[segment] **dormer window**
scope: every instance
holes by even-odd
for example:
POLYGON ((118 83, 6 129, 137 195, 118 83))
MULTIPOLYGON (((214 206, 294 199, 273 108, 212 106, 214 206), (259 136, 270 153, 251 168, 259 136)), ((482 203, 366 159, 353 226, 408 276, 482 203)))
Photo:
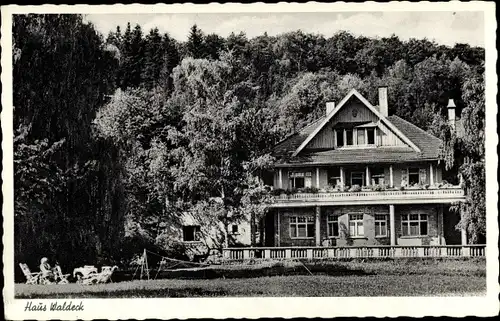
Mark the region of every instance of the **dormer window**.
POLYGON ((373 123, 370 123, 354 127, 357 124, 351 124, 350 128, 345 128, 350 124, 342 124, 340 128, 336 128, 334 131, 335 138, 334 139, 337 148, 347 147, 351 147, 376 146, 376 141, 377 129, 373 123))
POLYGON ((370 145, 375 145, 375 129, 374 127, 372 128, 366 128, 367 138, 367 144, 370 145))
POLYGON ((354 144, 353 133, 354 131, 351 129, 347 129, 345 130, 346 140, 346 146, 352 146, 354 144))
POLYGON ((366 143, 366 134, 365 130, 361 129, 357 129, 357 145, 365 145, 366 143))
POLYGON ((339 147, 345 146, 344 145, 344 130, 337 130, 335 131, 336 135, 336 146, 339 147))

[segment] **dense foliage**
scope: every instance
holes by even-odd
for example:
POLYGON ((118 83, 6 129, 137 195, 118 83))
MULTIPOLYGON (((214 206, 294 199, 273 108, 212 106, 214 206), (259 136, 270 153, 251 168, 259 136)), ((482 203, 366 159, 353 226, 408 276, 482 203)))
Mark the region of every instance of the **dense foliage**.
POLYGON ((26 261, 44 254, 75 262, 92 261, 97 257, 111 258, 123 237, 139 234, 157 244, 164 244, 163 227, 186 212, 202 215, 222 225, 220 244, 231 242, 226 232, 229 224, 263 215, 268 197, 262 181, 254 179, 273 162, 268 149, 281 138, 322 115, 327 101, 339 101, 350 89, 355 88, 376 104, 378 85, 389 85, 389 111, 445 139, 443 158, 452 172, 461 173, 466 184, 468 201, 461 206, 464 213, 461 224, 467 227, 474 241, 485 233, 484 185, 479 178, 484 177, 484 49, 463 44, 448 47, 423 39, 400 40, 395 36, 377 39, 354 36, 347 32, 340 32, 331 37, 297 31, 274 36, 263 35, 249 40, 244 33, 232 34, 225 38, 192 27, 187 42, 180 42, 154 28, 145 35, 139 24, 133 28, 128 24, 124 32, 119 28, 102 39, 91 25, 75 15, 19 15, 14 22, 14 93, 16 220, 16 259, 26 261), (446 104, 449 98, 455 99, 467 135, 459 139, 446 125, 446 104))
POLYGON ((125 200, 125 195, 121 178, 123 170, 119 158, 119 151, 112 142, 96 136, 92 124, 96 112, 104 103, 106 94, 112 93, 114 86, 112 77, 116 62, 113 52, 106 50, 102 39, 90 25, 83 23, 81 16, 71 15, 15 15, 13 25, 14 58, 13 75, 14 123, 15 251, 16 261, 37 264, 43 255, 64 264, 72 265, 112 257, 116 240, 121 238, 125 200))

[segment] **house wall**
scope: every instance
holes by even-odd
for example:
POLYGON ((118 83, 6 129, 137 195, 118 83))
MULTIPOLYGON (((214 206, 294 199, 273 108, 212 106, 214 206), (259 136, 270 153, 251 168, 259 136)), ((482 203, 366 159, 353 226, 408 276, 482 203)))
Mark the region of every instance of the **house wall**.
MULTIPOLYGON (((441 205, 428 204, 421 204, 417 205, 395 205, 395 227, 390 226, 389 209, 389 205, 355 206, 321 207, 320 232, 321 244, 325 246, 351 246, 374 245, 390 245, 390 232, 393 227, 395 229, 397 245, 434 245, 445 244, 443 228, 443 218, 441 205), (427 214, 428 220, 428 236, 417 236, 405 237, 401 235, 401 214, 427 214), (363 215, 364 236, 360 237, 349 237, 349 214, 362 213, 363 215), (375 237, 375 214, 383 214, 387 215, 387 236, 383 237, 375 237), (331 238, 328 237, 327 222, 328 215, 339 215, 339 229, 340 233, 339 237, 331 238)), ((308 208, 295 208, 279 210, 279 246, 316 246, 315 240, 314 236, 307 238, 298 239, 290 237, 290 225, 289 220, 290 216, 299 215, 315 218, 315 207, 308 208)))
POLYGON ((232 226, 228 227, 230 228, 229 233, 234 242, 239 244, 242 245, 250 245, 251 243, 251 229, 250 222, 246 221, 238 224, 234 224, 238 226, 238 231, 235 233, 232 232, 232 226))

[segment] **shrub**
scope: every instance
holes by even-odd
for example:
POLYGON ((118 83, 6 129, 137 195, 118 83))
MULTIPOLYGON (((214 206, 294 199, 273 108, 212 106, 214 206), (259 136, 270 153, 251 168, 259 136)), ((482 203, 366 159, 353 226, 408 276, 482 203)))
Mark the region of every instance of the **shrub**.
POLYGON ((278 196, 285 193, 285 190, 280 188, 276 189, 271 190, 271 195, 276 196, 278 196))
POLYGON ((318 193, 319 191, 319 189, 315 187, 305 187, 298 190, 298 191, 302 193, 318 193))
POLYGON ((381 191, 385 190, 385 186, 376 184, 376 185, 371 186, 371 189, 374 191, 381 191))
POLYGON ((356 185, 351 186, 348 191, 351 192, 357 192, 361 191, 361 187, 359 185, 355 184, 356 185))
POLYGON ((329 186, 325 188, 325 191, 328 192, 335 192, 339 191, 339 190, 337 186, 327 185, 329 186))

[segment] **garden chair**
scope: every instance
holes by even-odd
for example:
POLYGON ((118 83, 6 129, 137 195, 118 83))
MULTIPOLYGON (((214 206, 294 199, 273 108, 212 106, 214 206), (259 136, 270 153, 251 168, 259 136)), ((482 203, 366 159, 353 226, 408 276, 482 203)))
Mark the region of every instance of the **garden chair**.
POLYGON ((74 277, 77 279, 77 283, 79 284, 86 285, 93 284, 97 282, 97 274, 98 276, 97 269, 92 265, 84 265, 83 267, 75 268, 73 272, 74 277))
POLYGON ((103 266, 101 270, 101 272, 98 276, 97 283, 106 283, 109 281, 111 281, 112 283, 111 277, 113 273, 118 267, 116 266, 110 267, 112 266, 103 266))
POLYGON ((99 279, 99 274, 93 274, 81 279, 77 282, 83 285, 88 285, 97 284, 99 279))
POLYGON ((26 284, 38 284, 39 282, 39 280, 40 272, 34 272, 36 273, 31 272, 27 264, 23 263, 19 263, 19 265, 23 272, 26 278, 26 284))
POLYGON ((54 273, 55 279, 57 282, 57 284, 67 284, 70 282, 66 279, 68 278, 70 274, 63 274, 62 271, 61 267, 57 264, 54 269, 54 273))

